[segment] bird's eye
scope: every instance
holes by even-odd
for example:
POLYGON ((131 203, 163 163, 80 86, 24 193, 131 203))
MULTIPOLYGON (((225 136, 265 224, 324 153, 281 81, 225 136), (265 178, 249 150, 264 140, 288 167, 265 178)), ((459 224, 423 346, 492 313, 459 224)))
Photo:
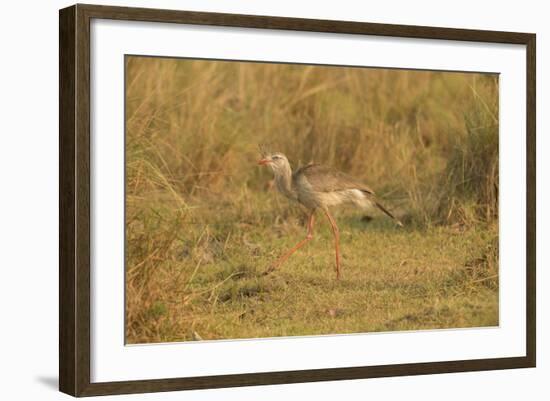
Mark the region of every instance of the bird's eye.
POLYGON ((281 159, 281 157, 277 155, 275 155, 271 157, 273 158, 271 159, 276 160, 281 159))

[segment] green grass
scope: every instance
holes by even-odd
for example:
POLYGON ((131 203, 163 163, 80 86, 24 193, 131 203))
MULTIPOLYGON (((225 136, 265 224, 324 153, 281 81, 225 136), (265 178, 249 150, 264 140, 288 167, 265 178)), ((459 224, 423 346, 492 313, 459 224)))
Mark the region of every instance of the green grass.
MULTIPOLYGON (((129 299, 138 300, 139 305, 130 305, 131 315, 127 333, 131 343, 192 340, 195 332, 203 339, 254 338, 263 337, 487 326, 498 325, 498 289, 497 236, 496 227, 463 228, 459 227, 398 228, 382 216, 366 224, 355 212, 344 210, 337 214, 341 235, 343 278, 335 280, 333 240, 329 225, 319 213, 314 239, 269 276, 262 274, 276 257, 305 236, 305 229, 296 218, 279 219, 261 224, 229 220, 214 209, 203 213, 204 224, 185 223, 185 217, 174 227, 158 212, 151 211, 147 219, 151 227, 144 227, 151 237, 146 243, 154 243, 153 238, 164 238, 166 242, 153 247, 163 252, 156 265, 151 265, 149 279, 141 282, 129 279, 129 299), (134 291, 140 291, 141 297, 134 297, 134 291)), ((268 213, 267 208, 257 213, 268 213)))
POLYGON ((245 338, 488 326, 498 326, 498 79, 495 75, 180 60, 128 57, 126 67, 126 339, 128 343, 245 338), (342 280, 335 280, 333 238, 323 214, 318 213, 314 239, 271 275, 262 275, 270 263, 305 236, 305 213, 275 192, 270 171, 257 166, 259 143, 286 153, 294 167, 312 161, 327 164, 358 177, 375 190, 384 204, 406 224, 403 230, 379 214, 369 223, 357 209, 334 210, 341 232, 342 280))

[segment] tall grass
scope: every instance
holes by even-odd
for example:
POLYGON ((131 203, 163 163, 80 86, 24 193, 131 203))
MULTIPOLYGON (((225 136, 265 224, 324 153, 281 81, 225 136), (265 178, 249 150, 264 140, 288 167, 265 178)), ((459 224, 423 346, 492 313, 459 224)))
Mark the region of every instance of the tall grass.
POLYGON ((131 57, 127 59, 127 172, 130 197, 162 190, 184 205, 189 196, 232 198, 244 188, 259 189, 266 179, 254 165, 257 156, 257 144, 263 143, 285 153, 295 165, 313 162, 328 164, 361 178, 391 200, 406 215, 423 224, 463 222, 472 217, 488 221, 497 217, 498 179, 498 81, 495 75, 270 64, 177 60, 131 57), (463 209, 472 208, 476 209, 471 216, 463 209))
POLYGON ((499 187, 498 144, 498 96, 496 84, 481 88, 483 95, 478 92, 477 79, 474 79, 471 88, 472 94, 475 100, 464 112, 463 116, 465 128, 463 135, 458 136, 449 155, 445 171, 446 181, 442 183, 442 188, 445 192, 440 211, 447 215, 447 220, 459 220, 464 223, 479 222, 494 222, 498 217, 498 191, 499 187))
POLYGON ((498 79, 496 75, 399 70, 127 57, 126 62, 126 133, 127 335, 131 342, 163 340, 186 337, 198 323, 194 314, 194 300, 206 298, 215 303, 216 295, 234 275, 246 274, 252 266, 239 260, 239 251, 253 258, 267 251, 254 227, 273 227, 277 235, 295 230, 303 216, 299 209, 290 207, 268 191, 269 176, 256 166, 259 143, 285 153, 294 167, 311 162, 328 164, 364 180, 410 228, 495 226, 498 216, 498 79), (210 284, 197 285, 202 270, 214 261, 225 268, 210 284))

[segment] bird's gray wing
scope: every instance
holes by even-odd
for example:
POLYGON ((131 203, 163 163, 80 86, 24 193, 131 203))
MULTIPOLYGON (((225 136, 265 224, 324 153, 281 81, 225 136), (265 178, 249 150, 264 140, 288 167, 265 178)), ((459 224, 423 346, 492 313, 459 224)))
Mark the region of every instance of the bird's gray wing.
POLYGON ((318 192, 329 192, 353 189, 358 189, 367 193, 374 195, 374 191, 369 187, 360 181, 351 176, 331 168, 315 164, 311 164, 297 170, 294 176, 294 181, 301 177, 305 177, 314 190, 318 192))

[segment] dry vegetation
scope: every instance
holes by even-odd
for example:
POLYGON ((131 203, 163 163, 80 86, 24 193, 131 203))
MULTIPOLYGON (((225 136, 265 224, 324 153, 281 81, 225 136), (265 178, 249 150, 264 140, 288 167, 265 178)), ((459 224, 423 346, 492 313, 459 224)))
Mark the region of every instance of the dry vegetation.
POLYGON ((498 325, 498 78, 492 75, 163 59, 128 57, 126 67, 126 238, 126 306, 128 343, 336 333, 498 325), (294 166, 313 161, 331 165, 365 180, 402 219, 406 227, 400 230, 382 216, 368 222, 354 209, 341 209, 336 214, 342 232, 343 280, 335 281, 329 226, 320 217, 315 239, 271 276, 260 275, 274 258, 305 235, 303 211, 270 189, 271 173, 256 166, 259 142, 286 153, 294 166))

